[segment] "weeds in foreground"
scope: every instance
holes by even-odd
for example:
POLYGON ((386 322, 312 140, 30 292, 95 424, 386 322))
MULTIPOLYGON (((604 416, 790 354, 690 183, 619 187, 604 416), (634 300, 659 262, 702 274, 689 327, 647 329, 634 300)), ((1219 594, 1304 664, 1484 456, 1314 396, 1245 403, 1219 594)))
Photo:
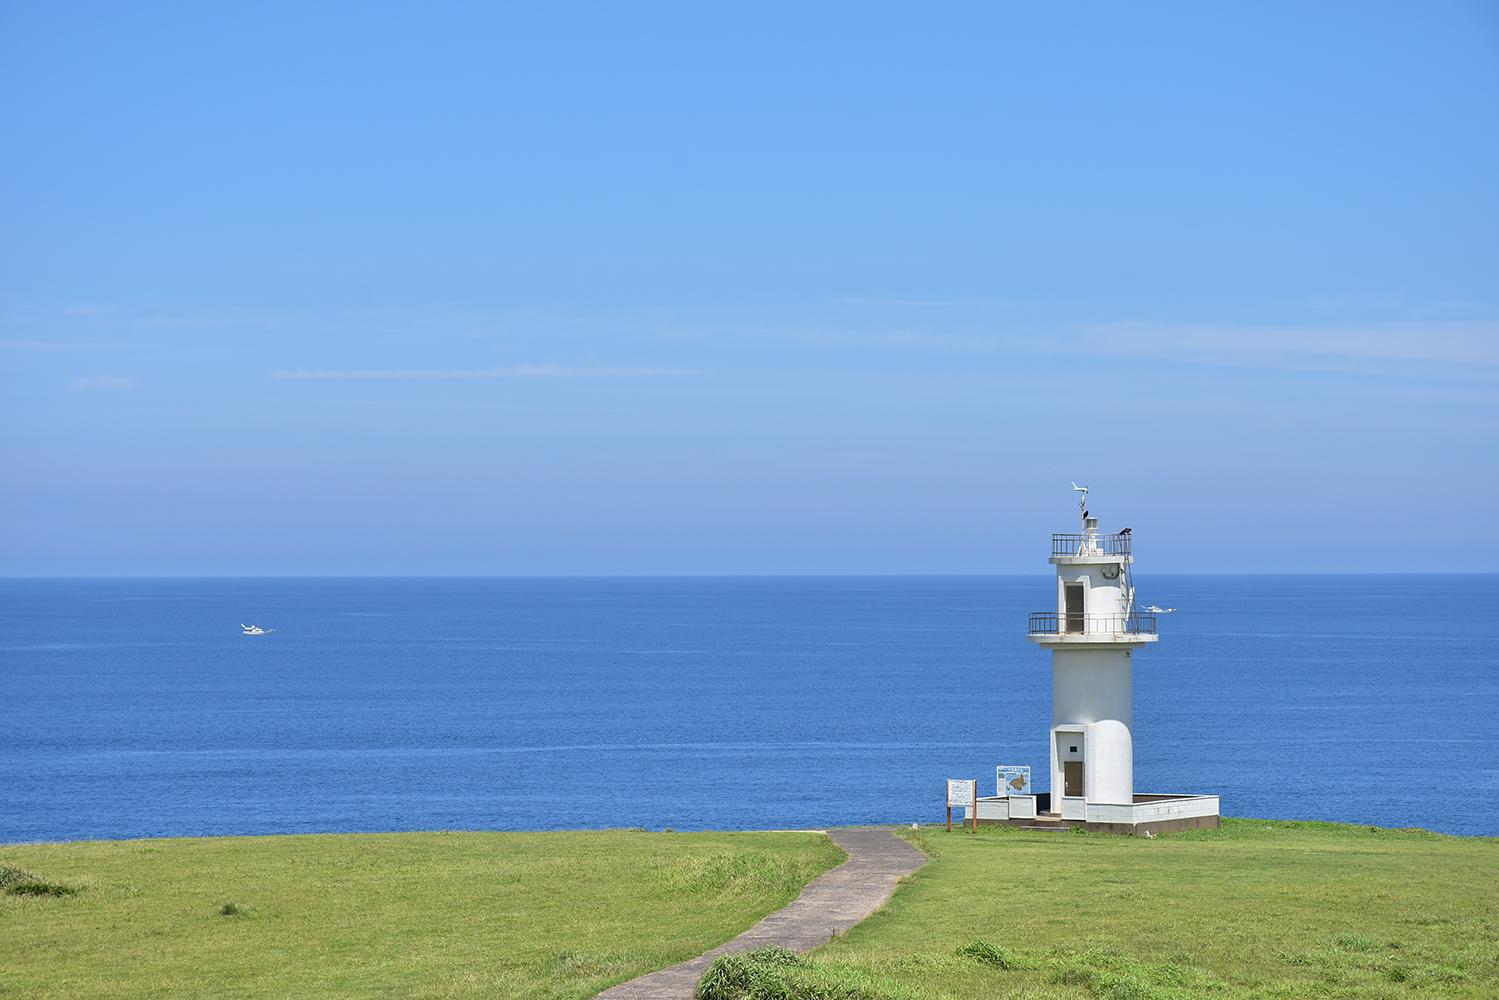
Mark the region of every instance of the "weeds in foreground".
POLYGON ((770 948, 716 959, 699 982, 695 995, 700 1000, 927 1000, 929 994, 861 969, 818 962, 782 948, 770 948))

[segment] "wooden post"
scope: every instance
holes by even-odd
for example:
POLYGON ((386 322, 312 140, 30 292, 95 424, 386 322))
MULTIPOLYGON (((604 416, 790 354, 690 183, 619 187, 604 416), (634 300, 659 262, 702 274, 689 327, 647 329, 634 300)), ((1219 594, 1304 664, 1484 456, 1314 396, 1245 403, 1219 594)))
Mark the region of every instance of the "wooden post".
MULTIPOLYGON (((946 801, 946 831, 951 833, 952 809, 955 804, 951 797, 953 780, 949 779, 946 783, 945 797, 946 801)), ((971 828, 973 832, 977 832, 977 819, 978 783, 975 779, 970 782, 971 788, 971 800, 969 805, 972 810, 972 821, 971 828)), ((961 806, 963 803, 955 803, 961 806)))

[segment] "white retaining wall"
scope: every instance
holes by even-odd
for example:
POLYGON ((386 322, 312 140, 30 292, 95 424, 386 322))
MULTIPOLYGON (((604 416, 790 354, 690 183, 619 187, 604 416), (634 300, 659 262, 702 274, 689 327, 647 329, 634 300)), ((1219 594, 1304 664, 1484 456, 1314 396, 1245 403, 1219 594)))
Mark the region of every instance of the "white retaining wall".
POLYGON ((1178 797, 1128 804, 1087 803, 1086 820, 1092 823, 1137 824, 1189 818, 1219 816, 1219 797, 1212 795, 1178 797))

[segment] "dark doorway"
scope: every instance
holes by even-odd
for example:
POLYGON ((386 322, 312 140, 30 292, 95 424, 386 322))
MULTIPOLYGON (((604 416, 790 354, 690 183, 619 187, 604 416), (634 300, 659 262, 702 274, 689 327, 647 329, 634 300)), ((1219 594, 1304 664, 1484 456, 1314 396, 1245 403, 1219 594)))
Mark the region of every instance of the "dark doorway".
POLYGON ((1066 584, 1065 589, 1065 603, 1066 615, 1065 632, 1070 633, 1081 633, 1086 632, 1084 610, 1084 587, 1080 584, 1066 584))
POLYGON ((1083 773, 1083 761, 1063 761, 1064 794, 1068 797, 1084 797, 1083 773))

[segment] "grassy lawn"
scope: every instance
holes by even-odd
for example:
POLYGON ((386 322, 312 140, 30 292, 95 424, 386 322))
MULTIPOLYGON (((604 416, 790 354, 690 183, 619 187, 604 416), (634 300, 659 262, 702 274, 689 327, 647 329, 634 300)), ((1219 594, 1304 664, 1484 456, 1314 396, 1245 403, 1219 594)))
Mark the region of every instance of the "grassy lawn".
POLYGON ((0 868, 22 869, 0 888, 0 997, 440 997, 585 998, 606 986, 701 953, 796 897, 804 883, 842 860, 842 852, 821 835, 607 832, 445 833, 218 838, 0 846, 0 868))
MULTIPOLYGON (((925 829, 904 834, 932 858, 882 911, 797 965, 768 970, 767 979, 799 984, 804 993, 767 992, 765 996, 832 997, 1009 997, 1141 1000, 1194 997, 1499 998, 1499 841, 1328 824, 1239 820, 1213 831, 1197 831, 1144 840, 1092 834, 1034 833, 987 827, 976 835, 925 829)), ((718 996, 746 995, 731 987, 718 996)))
MULTIPOLYGON (((793 898, 804 883, 842 858, 826 839, 812 834, 661 834, 611 831, 567 833, 456 833, 189 839, 0 847, 0 997, 438 997, 583 998, 614 982, 698 954, 793 898)), ((1325 824, 1239 820, 1221 828, 1141 840, 1086 834, 1038 834, 986 827, 978 835, 929 829, 904 833, 933 860, 905 883, 885 909, 805 960, 787 956, 763 978, 797 987, 763 994, 809 1000, 1002 997, 1150 1000, 1196 997, 1492 998, 1499 995, 1499 841, 1325 824)), ((743 969, 720 974, 721 997, 745 997, 743 969)))

